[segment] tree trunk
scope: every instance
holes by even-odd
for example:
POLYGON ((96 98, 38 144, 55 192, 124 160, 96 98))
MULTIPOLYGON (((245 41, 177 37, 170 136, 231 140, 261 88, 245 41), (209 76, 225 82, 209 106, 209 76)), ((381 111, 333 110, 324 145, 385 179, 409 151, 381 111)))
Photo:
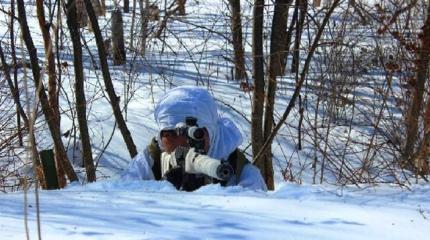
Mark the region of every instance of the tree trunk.
POLYGON ((186 14, 186 7, 185 9, 186 0, 176 0, 178 7, 178 12, 177 10, 178 15, 183 16, 187 15, 186 14))
POLYGON ((428 174, 429 170, 428 155, 430 127, 430 103, 427 101, 427 106, 424 112, 424 119, 423 123, 424 127, 424 137, 422 142, 417 150, 415 150, 416 143, 418 142, 418 136, 419 120, 422 112, 424 95, 426 90, 425 87, 429 76, 430 52, 430 4, 427 10, 427 18, 422 29, 423 29, 420 39, 421 41, 421 45, 417 55, 416 70, 412 92, 412 99, 406 117, 406 142, 403 155, 403 160, 407 167, 413 169, 418 174, 423 175, 428 174))
POLYGON ((229 0, 229 2, 231 9, 232 16, 231 21, 231 26, 233 39, 232 39, 234 51, 235 76, 234 74, 235 80, 241 80, 246 79, 246 70, 245 65, 244 50, 242 38, 242 32, 241 15, 240 10, 241 12, 240 0, 229 0))
POLYGON ((135 49, 134 44, 134 33, 136 18, 136 1, 138 0, 134 0, 133 3, 132 21, 131 25, 130 48, 131 49, 135 50, 140 51, 140 53, 143 57, 145 55, 147 38, 148 34, 148 24, 150 17, 150 10, 149 12, 150 7, 149 0, 144 0, 139 0, 139 5, 141 24, 139 30, 139 34, 140 45, 135 49), (144 2, 145 1, 145 6, 143 2, 144 2))
MULTIPOLYGON (((15 45, 14 27, 15 17, 15 1, 11 0, 11 8, 10 13, 11 11, 10 22, 10 42, 11 46, 12 64, 14 72, 13 73, 13 82, 15 87, 13 88, 19 89, 17 77, 17 66, 16 68, 17 63, 15 45)), ((23 138, 21 128, 21 115, 19 111, 19 107, 17 103, 16 105, 17 121, 18 136, 19 142, 19 146, 23 147, 23 138)), ((18 93, 16 102, 19 103, 20 101, 20 97, 18 93)))
POLYGON ((265 161, 264 157, 268 147, 270 147, 273 140, 276 135, 283 124, 286 120, 294 106, 297 98, 301 90, 301 88, 306 78, 307 73, 310 65, 311 60, 316 49, 318 45, 324 29, 329 20, 330 17, 334 10, 339 4, 340 0, 335 0, 333 4, 328 11, 321 24, 318 30, 310 48, 300 75, 300 79, 296 86, 293 94, 290 101, 281 118, 279 122, 275 126, 259 151, 254 157, 254 163, 258 164, 262 164, 261 162, 265 161))
POLYGON ((313 3, 314 7, 320 7, 321 5, 321 0, 313 0, 313 3))
POLYGON ((49 102, 52 109, 55 115, 58 127, 60 126, 60 116, 58 94, 58 85, 56 77, 55 61, 54 50, 48 24, 45 19, 44 6, 44 0, 36 0, 37 12, 38 19, 40 28, 41 28, 44 44, 45 55, 47 60, 48 84, 48 88, 49 102))
POLYGON ((56 56, 57 76, 57 80, 59 85, 58 90, 62 89, 61 88, 62 82, 62 63, 60 55, 60 51, 64 48, 63 40, 62 21, 62 10, 63 12, 62 6, 63 6, 61 1, 57 1, 57 10, 56 21, 57 19, 55 30, 55 42, 56 56))
POLYGON ((105 11, 104 6, 103 7, 99 0, 91 0, 91 3, 94 9, 95 13, 96 17, 103 16, 105 15, 105 11))
POLYGON ((61 134, 57 124, 55 124, 55 115, 50 106, 40 74, 40 67, 38 61, 37 55, 37 51, 32 40, 26 18, 26 14, 23 0, 17 0, 18 10, 19 22, 21 26, 22 34, 30 59, 33 76, 33 80, 37 89, 40 87, 40 91, 36 93, 39 97, 43 112, 53 139, 54 145, 61 160, 60 165, 62 166, 71 182, 78 181, 77 176, 70 162, 67 157, 61 138, 61 134))
POLYGON ((75 1, 76 10, 77 14, 76 14, 78 19, 77 20, 79 28, 83 28, 83 27, 87 26, 88 22, 88 15, 85 7, 84 0, 75 0, 74 3, 75 1))
MULTIPOLYGON (((281 58, 283 62, 282 69, 282 73, 280 74, 284 75, 285 73, 286 65, 289 53, 290 53, 290 47, 292 39, 294 29, 297 21, 298 15, 298 9, 296 6, 295 9, 287 31, 285 37, 286 41, 285 39, 284 53, 283 53, 281 58)), ((288 20, 288 15, 289 5, 286 10, 286 13, 284 14, 288 20)), ((292 1, 293 0, 290 0, 290 5, 292 1)))
POLYGON ((99 55, 102 72, 105 85, 107 91, 111 106, 113 110, 116 121, 126 144, 129 152, 132 158, 137 155, 136 147, 129 131, 122 115, 119 103, 119 99, 116 95, 113 85, 109 71, 103 40, 97 20, 93 10, 91 4, 90 0, 84 0, 86 5, 88 14, 93 28, 99 55))
POLYGON ((275 2, 275 6, 272 25, 271 40, 271 50, 270 66, 271 70, 275 76, 280 76, 284 75, 284 69, 286 64, 287 56, 287 52, 289 45, 285 43, 285 39, 287 39, 288 35, 287 29, 288 17, 288 11, 292 0, 282 0, 275 2), (273 57, 272 54, 276 54, 273 57))
MULTIPOLYGON (((57 125, 57 128, 60 129, 60 115, 58 93, 58 85, 56 75, 55 61, 54 50, 50 33, 49 32, 49 27, 45 19, 44 6, 44 0, 36 0, 37 14, 40 28, 42 32, 42 38, 43 36, 45 54, 47 61, 48 83, 48 89, 49 101, 50 107, 54 115, 53 118, 53 124, 57 125)), ((55 156, 58 184, 60 188, 64 188, 67 182, 64 171, 60 163, 61 157, 58 153, 62 151, 56 148, 59 146, 55 146, 55 156)))
POLYGON ((82 145, 84 165, 86 169, 87 181, 92 182, 96 181, 96 176, 94 164, 91 147, 90 137, 88 131, 87 119, 86 114, 86 104, 84 85, 83 60, 82 59, 82 48, 80 40, 80 34, 77 22, 76 13, 76 8, 74 7, 73 0, 68 1, 67 23, 72 41, 73 50, 75 77, 76 108, 79 127, 80 133, 80 137, 82 145))
POLYGON ((424 116, 424 120, 423 124, 424 128, 424 134, 423 139, 418 150, 417 156, 415 162, 415 166, 417 170, 418 173, 422 176, 429 175, 430 173, 430 165, 429 161, 430 157, 430 95, 428 95, 427 100, 427 105, 425 109, 424 116))
POLYGON ((143 0, 139 0, 140 4, 141 17, 142 21, 140 31, 140 52, 142 56, 144 56, 146 51, 146 45, 148 33, 149 12, 149 0, 145 0, 145 5, 143 8, 143 0))
POLYGON ((300 13, 299 19, 296 23, 295 41, 294 43, 293 56, 291 68, 291 72, 294 73, 298 73, 298 70, 300 62, 300 49, 301 37, 304 25, 304 21, 306 16, 307 8, 307 0, 296 0, 296 9, 298 9, 300 13))
MULTIPOLYGON (((296 21, 296 25, 295 44, 293 53, 292 70, 291 70, 295 75, 295 82, 297 83, 299 80, 299 76, 300 54, 300 48, 301 38, 304 26, 304 21, 306 16, 307 10, 307 0, 297 0, 297 6, 299 10, 300 14, 298 21, 296 21)), ((301 141, 302 137, 302 124, 304 109, 301 95, 299 95, 298 101, 300 118, 299 116, 298 136, 298 140, 297 149, 300 150, 302 149, 302 145, 301 141)))
POLYGON ((112 48, 113 62, 115 66, 122 65, 125 63, 126 59, 126 55, 124 41, 123 21, 121 12, 118 8, 112 12, 112 48))
MULTIPOLYGON (((276 0, 275 5, 271 33, 270 55, 269 70, 269 79, 265 97, 264 122, 263 130, 264 134, 263 139, 266 140, 270 135, 272 131, 274 118, 273 118, 275 99, 277 84, 277 76, 280 76, 282 72, 283 60, 282 58, 285 47, 284 40, 286 27, 285 14, 285 8, 288 8, 289 0, 276 0)), ((274 189, 272 158, 271 144, 269 144, 264 155, 264 170, 267 180, 266 185, 267 183, 269 189, 274 189)))
MULTIPOLYGON (((132 51, 135 50, 134 47, 135 28, 136 16, 136 4, 137 0, 133 0, 132 13, 131 19, 130 36, 130 43, 129 47, 132 51)), ((140 0, 139 1, 140 3, 140 0)))
POLYGON ((102 11, 101 10, 102 16, 104 16, 106 15, 106 7, 105 0, 100 0, 101 9, 102 11))
POLYGON ((129 13, 129 0, 124 0, 124 13, 129 13))
MULTIPOLYGON (((254 87, 253 94, 252 117, 252 131, 251 135, 253 156, 256 156, 260 150, 264 142, 263 133, 263 117, 264 95, 265 82, 264 79, 264 64, 263 41, 264 8, 264 0, 254 0, 253 19, 252 47, 253 63, 253 71, 254 87)), ((255 163, 260 170, 267 185, 270 181, 270 176, 267 176, 265 159, 255 163)))
POLYGON ((415 166, 413 157, 415 150, 415 148, 418 138, 419 119, 422 112, 423 98, 427 72, 426 71, 429 61, 429 55, 425 56, 422 51, 419 55, 419 66, 417 66, 417 71, 415 81, 411 93, 412 94, 411 101, 409 107, 407 111, 405 124, 406 126, 406 141, 403 153, 403 160, 406 168, 415 169, 415 166), (427 63, 427 66, 423 65, 427 63))

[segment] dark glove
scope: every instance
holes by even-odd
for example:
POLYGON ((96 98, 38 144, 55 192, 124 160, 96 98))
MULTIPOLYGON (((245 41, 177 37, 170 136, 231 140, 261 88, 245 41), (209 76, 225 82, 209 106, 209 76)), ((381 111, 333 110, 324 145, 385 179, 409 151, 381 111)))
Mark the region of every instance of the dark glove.
POLYGON ((183 180, 183 169, 182 167, 178 165, 178 166, 169 170, 164 174, 163 179, 169 181, 173 186, 174 184, 175 188, 179 190, 181 187, 183 180))

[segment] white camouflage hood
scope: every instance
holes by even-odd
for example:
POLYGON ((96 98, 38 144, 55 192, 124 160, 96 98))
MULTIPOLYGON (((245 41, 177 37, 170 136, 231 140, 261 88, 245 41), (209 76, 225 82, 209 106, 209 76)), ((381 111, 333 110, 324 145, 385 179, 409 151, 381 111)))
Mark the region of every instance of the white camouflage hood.
POLYGON ((195 117, 199 127, 206 127, 209 133, 210 145, 208 155, 213 158, 220 159, 227 159, 230 153, 234 151, 242 142, 242 137, 240 132, 234 123, 230 119, 218 117, 217 106, 214 100, 207 90, 198 87, 190 86, 183 86, 170 89, 165 95, 161 97, 155 109, 154 113, 155 119, 159 127, 159 131, 166 129, 173 129, 179 123, 184 122, 186 117, 195 117))

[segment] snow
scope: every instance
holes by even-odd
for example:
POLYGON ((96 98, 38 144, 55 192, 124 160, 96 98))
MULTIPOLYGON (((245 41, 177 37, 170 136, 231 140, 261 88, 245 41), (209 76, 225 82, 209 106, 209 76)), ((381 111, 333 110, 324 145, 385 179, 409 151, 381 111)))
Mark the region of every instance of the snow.
MULTIPOLYGON (((176 191, 168 182, 147 181, 129 182, 107 180, 81 186, 70 186, 64 190, 40 191, 41 226, 43 239, 275 239, 426 239, 430 233, 430 186, 415 186, 411 191, 388 185, 364 189, 353 187, 340 188, 321 186, 282 184, 273 192, 255 192, 237 187, 224 188, 218 185, 206 186, 193 193, 176 191)), ((25 239, 24 216, 24 192, 0 194, 0 239, 25 239)), ((28 192, 28 215, 30 236, 34 239, 36 235, 34 192, 28 192)))

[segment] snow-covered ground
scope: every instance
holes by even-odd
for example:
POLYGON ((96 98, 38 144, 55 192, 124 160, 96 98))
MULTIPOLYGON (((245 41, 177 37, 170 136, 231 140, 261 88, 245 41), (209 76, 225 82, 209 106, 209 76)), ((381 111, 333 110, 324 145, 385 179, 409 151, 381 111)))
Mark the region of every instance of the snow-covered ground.
MULTIPOLYGON (((83 170, 75 166, 81 177, 81 184, 72 185, 63 190, 40 191, 41 233, 43 239, 254 239, 408 239, 427 239, 430 234, 430 185, 414 185, 402 190, 398 185, 362 186, 337 187, 324 185, 297 185, 284 183, 279 170, 290 159, 293 163, 296 159, 294 144, 283 136, 277 139, 280 143, 273 146, 275 161, 276 190, 272 192, 254 192, 238 187, 223 188, 217 185, 206 186, 192 193, 178 192, 167 182, 142 181, 136 182, 122 182, 115 179, 127 165, 130 159, 120 133, 114 130, 114 121, 110 107, 101 95, 102 86, 96 83, 96 72, 89 62, 88 50, 84 49, 85 60, 86 88, 88 94, 89 122, 95 160, 99 163, 97 171, 98 183, 85 184, 83 170), (106 150, 99 160, 98 155, 109 141, 106 150)), ((154 101, 172 86, 186 84, 205 85, 218 101, 221 115, 231 117, 238 125, 245 138, 242 148, 246 148, 250 140, 250 125, 243 116, 249 118, 251 111, 249 95, 240 91, 237 83, 228 80, 232 65, 222 58, 226 54, 225 41, 208 32, 196 30, 190 25, 173 21, 170 26, 171 31, 183 34, 179 44, 175 36, 166 39, 175 53, 166 50, 164 55, 159 54, 160 45, 152 44, 145 59, 122 67, 111 67, 111 72, 117 92, 121 94, 129 79, 134 93, 128 105, 127 123, 139 151, 142 151, 148 141, 156 132, 157 127, 153 119, 154 101)), ((34 188, 26 196, 24 192, 0 193, 0 240, 26 239, 25 217, 28 216, 28 232, 31 239, 37 239, 36 208, 34 188), (29 201, 25 205, 25 196, 29 201)), ((187 19, 196 24, 205 24, 220 32, 229 32, 229 26, 219 12, 224 9, 221 1, 191 1, 190 14, 187 19)), ((35 16, 35 7, 28 4, 29 20, 40 58, 44 59, 42 39, 35 16)), ((73 69, 71 64, 64 75, 64 87, 72 99, 73 69)), ((94 55, 96 51, 92 33, 86 31, 89 48, 94 55)), ((285 93, 278 103, 280 111, 284 109, 290 95, 285 93)), ((63 115, 62 131, 69 130, 73 122, 63 115)), ((50 144, 49 137, 37 135, 41 146, 50 144)), ((68 101, 62 95, 62 106, 68 115, 68 101)), ((130 14, 124 16, 127 32, 130 25, 130 14)), ((312 177, 311 173, 303 172, 304 182, 312 177)), ((244 21, 244 25, 250 30, 251 21, 244 21)), ((7 25, 1 23, 0 29, 7 32, 7 25)), ((100 22, 109 22, 109 15, 100 22)), ((243 12, 251 12, 252 8, 246 8, 243 12)), ((307 161, 302 166, 311 166, 307 161)), ((247 44, 247 55, 251 47, 247 44)), ((9 1, 3 1, 6 7, 9 1)), ((297 153, 297 162, 301 161, 297 153)))
MULTIPOLYGON (((71 186, 64 190, 40 192, 41 230, 43 239, 201 239, 352 239, 383 239, 398 240, 427 239, 430 234, 430 186, 415 186, 411 191, 387 186, 359 190, 355 187, 339 189, 331 187, 281 184, 275 192, 252 192, 237 187, 223 188, 217 185, 207 186, 193 193, 177 192, 168 182, 132 182, 103 181, 85 186, 71 186)), ((0 239, 25 239, 24 210, 24 193, 18 192, 0 195, 0 239)), ((36 239, 37 233, 34 193, 30 192, 28 196, 28 205, 29 233, 32 239, 36 239)))

